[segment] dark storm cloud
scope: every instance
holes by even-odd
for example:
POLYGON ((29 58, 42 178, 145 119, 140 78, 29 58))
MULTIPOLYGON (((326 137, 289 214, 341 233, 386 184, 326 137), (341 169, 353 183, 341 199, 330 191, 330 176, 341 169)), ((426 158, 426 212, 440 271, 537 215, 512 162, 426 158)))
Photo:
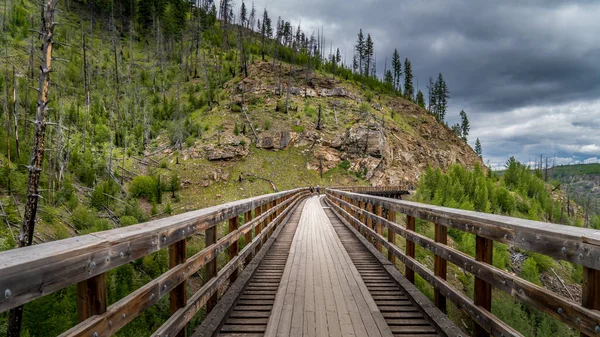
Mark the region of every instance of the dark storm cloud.
POLYGON ((352 50, 359 28, 371 34, 375 42, 378 72, 382 74, 386 57, 389 65, 394 47, 398 49, 402 58, 407 57, 411 60, 421 90, 425 92, 428 77, 443 73, 451 92, 450 108, 448 119, 450 124, 457 121, 458 111, 465 109, 470 116, 472 129, 470 142, 479 136, 483 144, 485 157, 496 164, 502 163, 511 154, 523 161, 540 153, 561 155, 563 159, 581 160, 600 155, 600 100, 600 1, 534 0, 525 1, 459 0, 422 1, 418 0, 346 0, 342 1, 294 0, 255 0, 259 14, 266 5, 275 22, 278 15, 291 22, 295 28, 300 21, 304 31, 317 33, 318 27, 323 27, 327 41, 333 40, 333 45, 340 48, 348 63, 351 63, 352 50))

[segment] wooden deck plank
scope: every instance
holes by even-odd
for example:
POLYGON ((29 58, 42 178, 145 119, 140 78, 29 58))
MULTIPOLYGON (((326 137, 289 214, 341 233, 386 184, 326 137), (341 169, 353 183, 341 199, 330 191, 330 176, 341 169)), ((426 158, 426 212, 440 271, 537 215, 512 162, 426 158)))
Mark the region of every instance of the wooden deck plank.
POLYGON ((273 310, 267 325, 265 336, 347 336, 368 337, 393 336, 375 302, 336 233, 320 203, 319 198, 315 197, 308 200, 305 204, 278 291, 275 300, 273 310))

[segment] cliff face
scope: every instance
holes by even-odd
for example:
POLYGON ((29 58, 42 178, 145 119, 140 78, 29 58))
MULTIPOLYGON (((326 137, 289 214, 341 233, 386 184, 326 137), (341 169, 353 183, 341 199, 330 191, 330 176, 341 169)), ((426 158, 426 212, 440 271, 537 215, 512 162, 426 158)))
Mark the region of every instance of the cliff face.
POLYGON ((444 169, 455 162, 470 167, 482 161, 467 144, 456 136, 448 127, 439 123, 422 108, 404 98, 387 96, 361 89, 358 85, 339 78, 312 72, 307 86, 305 70, 285 64, 281 65, 258 61, 251 66, 249 77, 243 80, 235 79, 224 85, 229 96, 216 107, 198 117, 200 121, 217 119, 222 123, 216 133, 206 132, 202 141, 187 151, 216 163, 223 161, 242 161, 253 155, 252 147, 274 151, 286 151, 292 148, 299 148, 306 157, 306 169, 325 173, 342 165, 350 172, 367 180, 373 185, 415 184, 428 165, 444 169))

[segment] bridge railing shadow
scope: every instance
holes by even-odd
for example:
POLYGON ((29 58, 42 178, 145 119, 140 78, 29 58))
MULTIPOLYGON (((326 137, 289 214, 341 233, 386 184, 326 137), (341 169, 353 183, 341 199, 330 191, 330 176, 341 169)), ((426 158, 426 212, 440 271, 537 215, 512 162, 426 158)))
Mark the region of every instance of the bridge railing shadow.
POLYGON ((71 238, 23 248, 0 252, 0 313, 73 285, 77 287, 77 315, 80 323, 60 336, 109 336, 114 334, 148 308, 158 303, 161 298, 169 295, 171 317, 151 336, 183 336, 185 327, 203 307, 209 313, 218 301, 218 294, 226 284, 233 284, 241 267, 248 264, 277 227, 308 192, 307 187, 256 197, 185 213, 141 224, 71 238), (169 270, 115 303, 107 307, 106 272, 161 250, 168 249, 169 257, 169 270), (190 257, 186 257, 186 243, 189 238, 204 234, 205 248, 190 257), (187 299, 186 292, 187 280, 202 270, 206 277, 201 288, 187 299), (217 256, 228 251, 227 263, 219 269, 217 265, 217 256), (225 233, 218 238, 218 230, 225 233))
POLYGON ((445 313, 448 299, 470 316, 474 323, 473 336, 523 336, 492 313, 492 288, 502 290, 517 300, 527 304, 580 332, 582 336, 600 336, 600 243, 600 231, 462 210, 447 208, 388 198, 368 194, 374 190, 344 189, 326 189, 327 200, 337 214, 373 243, 380 252, 386 250, 388 259, 398 267, 397 261, 405 265, 405 277, 414 284, 416 273, 433 287, 435 305, 445 313), (493 246, 495 242, 501 243, 583 266, 582 303, 558 295, 548 290, 492 265, 493 246), (472 299, 451 285, 447 280, 447 261, 473 275, 475 281, 474 298, 472 299), (474 257, 447 245, 448 228, 474 234, 476 244, 474 257), (433 271, 415 258, 415 246, 423 247, 434 255, 434 266, 433 271), (421 219, 434 224, 434 240, 416 231, 416 219, 421 219), (405 238, 405 248, 401 249, 397 245, 396 235, 405 238), (397 222, 397 214, 404 214, 406 218, 404 225, 397 222))

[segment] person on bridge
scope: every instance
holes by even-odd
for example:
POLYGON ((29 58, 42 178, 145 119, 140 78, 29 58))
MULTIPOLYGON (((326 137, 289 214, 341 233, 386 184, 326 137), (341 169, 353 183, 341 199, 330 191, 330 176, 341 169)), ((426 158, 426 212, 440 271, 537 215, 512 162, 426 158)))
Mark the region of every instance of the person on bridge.
POLYGON ((311 185, 309 189, 311 196, 313 196, 314 190, 313 186, 311 185))
POLYGON ((317 195, 321 196, 320 195, 320 188, 317 184, 316 189, 317 195))

